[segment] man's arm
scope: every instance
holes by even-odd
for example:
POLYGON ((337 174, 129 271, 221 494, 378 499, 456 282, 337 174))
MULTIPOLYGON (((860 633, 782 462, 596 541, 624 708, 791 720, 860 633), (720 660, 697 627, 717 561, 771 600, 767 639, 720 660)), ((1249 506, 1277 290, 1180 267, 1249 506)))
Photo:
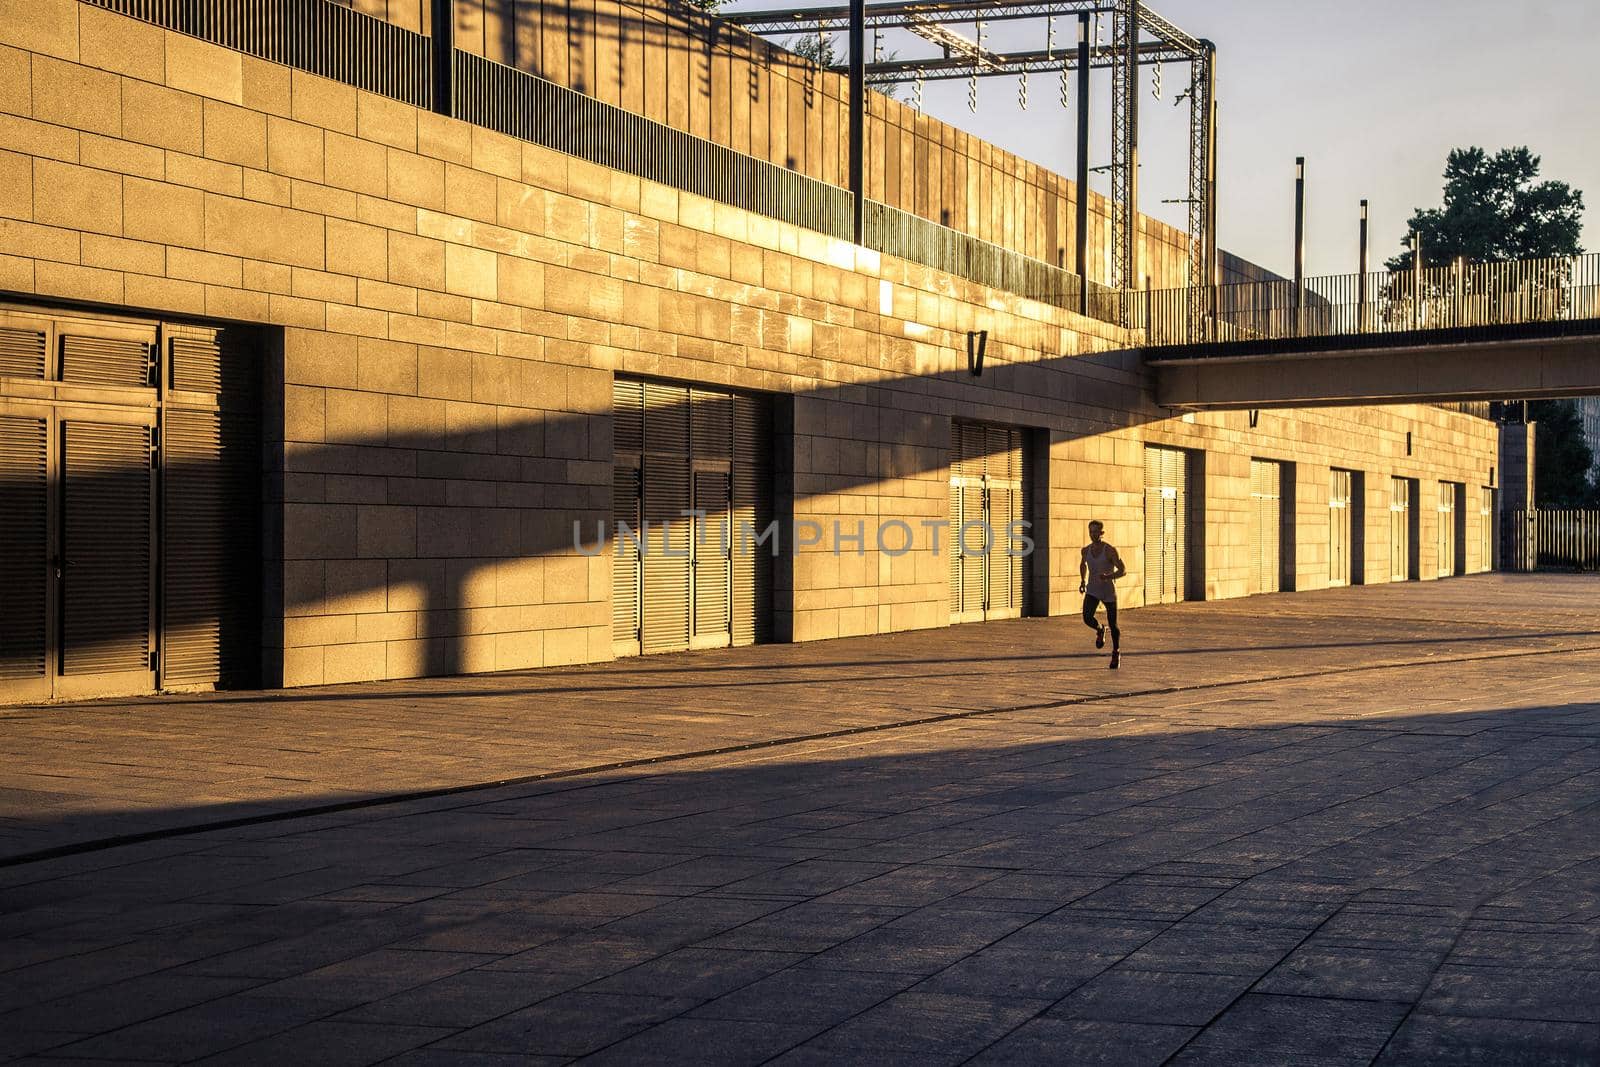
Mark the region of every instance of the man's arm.
POLYGON ((1086 581, 1088 569, 1088 560, 1080 556, 1080 564, 1079 568, 1080 582, 1079 592, 1082 593, 1086 590, 1086 581))
POLYGON ((1115 580, 1124 576, 1127 572, 1119 553, 1113 548, 1113 571, 1109 576, 1111 580, 1115 580))

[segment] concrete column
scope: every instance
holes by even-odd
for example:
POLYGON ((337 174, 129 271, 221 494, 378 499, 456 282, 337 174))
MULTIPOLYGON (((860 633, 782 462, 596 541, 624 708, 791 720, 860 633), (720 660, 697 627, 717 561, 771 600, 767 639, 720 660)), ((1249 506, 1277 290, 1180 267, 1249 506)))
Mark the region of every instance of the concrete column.
POLYGON ((1533 508, 1535 497, 1535 480, 1534 471, 1536 447, 1536 422, 1508 423, 1500 425, 1499 452, 1499 482, 1501 508, 1506 511, 1527 510, 1533 508))

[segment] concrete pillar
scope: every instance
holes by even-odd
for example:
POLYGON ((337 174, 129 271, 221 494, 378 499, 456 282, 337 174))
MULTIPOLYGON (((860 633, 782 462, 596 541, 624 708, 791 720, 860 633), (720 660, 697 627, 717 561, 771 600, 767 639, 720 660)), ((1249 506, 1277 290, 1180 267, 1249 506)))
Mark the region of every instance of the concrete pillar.
POLYGON ((1533 570, 1537 555, 1537 523, 1533 513, 1535 494, 1536 423, 1501 423, 1499 445, 1499 504, 1501 517, 1519 511, 1524 517, 1519 530, 1510 524, 1503 521, 1499 550, 1499 569, 1519 572, 1533 570))
POLYGON ((1535 482, 1534 469, 1536 445, 1536 423, 1501 423, 1499 445, 1499 480, 1501 508, 1506 511, 1528 510, 1533 507, 1535 498, 1535 482))

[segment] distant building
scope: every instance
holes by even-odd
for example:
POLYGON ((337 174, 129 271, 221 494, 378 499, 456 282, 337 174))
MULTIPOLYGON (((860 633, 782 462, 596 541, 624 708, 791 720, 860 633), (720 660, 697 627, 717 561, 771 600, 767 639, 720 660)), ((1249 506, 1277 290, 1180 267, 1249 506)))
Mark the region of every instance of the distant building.
POLYGON ((1575 402, 1582 423, 1584 438, 1594 455, 1594 464, 1591 470, 1591 478, 1600 482, 1600 397, 1578 398, 1575 402))

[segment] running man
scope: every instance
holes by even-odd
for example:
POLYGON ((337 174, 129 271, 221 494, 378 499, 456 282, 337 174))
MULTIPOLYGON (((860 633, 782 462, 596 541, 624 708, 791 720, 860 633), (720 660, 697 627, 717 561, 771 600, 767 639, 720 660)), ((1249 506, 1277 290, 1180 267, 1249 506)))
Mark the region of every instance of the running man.
POLYGON ((1109 669, 1118 669, 1120 665, 1120 631, 1118 627, 1115 580, 1126 574, 1125 567, 1116 548, 1103 540, 1103 523, 1095 519, 1088 524, 1090 543, 1082 548, 1080 567, 1080 593, 1084 594, 1082 615, 1085 625, 1096 631, 1095 648, 1103 648, 1108 627, 1113 641, 1109 669), (1100 625, 1095 616, 1101 603, 1105 606, 1108 626, 1100 625))

